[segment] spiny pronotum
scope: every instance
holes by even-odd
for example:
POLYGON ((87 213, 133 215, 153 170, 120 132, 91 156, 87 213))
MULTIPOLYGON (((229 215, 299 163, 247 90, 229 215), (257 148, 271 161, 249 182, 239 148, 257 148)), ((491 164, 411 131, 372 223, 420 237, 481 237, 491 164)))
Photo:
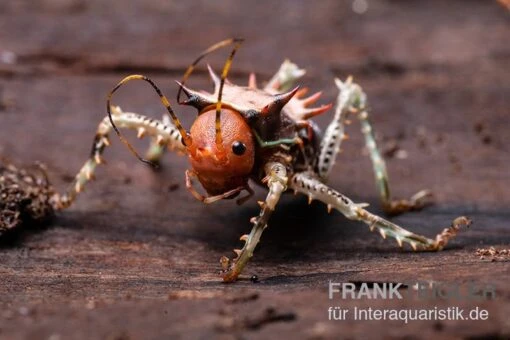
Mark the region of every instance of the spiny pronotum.
POLYGON ((413 233, 364 209, 368 204, 357 203, 325 184, 334 164, 342 142, 347 136, 343 130, 350 116, 358 117, 372 163, 378 190, 384 210, 390 215, 420 208, 429 201, 430 193, 424 189, 407 200, 393 200, 390 195, 386 166, 377 147, 367 108, 367 98, 361 87, 349 77, 344 81, 334 79, 339 92, 333 118, 323 134, 311 118, 327 111, 332 105, 310 106, 320 98, 320 92, 305 98, 308 88, 292 87, 306 72, 287 60, 263 88, 257 86, 255 75, 251 73, 247 86, 238 86, 228 81, 227 76, 235 54, 241 43, 242 39, 227 39, 208 48, 188 67, 180 83, 177 99, 178 104, 190 105, 198 110, 198 115, 189 132, 183 127, 170 105, 169 101, 151 79, 143 75, 130 75, 121 80, 108 95, 106 110, 108 115, 100 122, 94 140, 91 154, 66 193, 53 196, 54 207, 60 210, 71 205, 87 183, 92 179, 97 165, 103 163, 102 152, 110 143, 108 136, 112 127, 124 144, 141 160, 148 163, 157 163, 166 149, 186 154, 192 168, 186 171, 186 186, 193 196, 205 203, 237 197, 244 190, 248 195, 237 199, 238 203, 244 202, 253 195, 249 181, 265 186, 269 191, 265 200, 258 202, 261 208, 260 214, 250 220, 253 225, 251 233, 240 236, 245 246, 234 250, 236 256, 232 261, 226 257, 221 258, 223 281, 228 282, 235 281, 251 257, 264 229, 282 194, 288 190, 307 195, 309 201, 318 200, 326 204, 328 211, 336 209, 350 219, 365 222, 371 230, 377 230, 383 238, 393 237, 401 247, 406 242, 415 250, 441 250, 463 225, 469 225, 470 221, 467 217, 459 217, 433 239, 413 233), (157 93, 168 114, 160 121, 135 113, 123 112, 120 107, 111 105, 112 94, 130 80, 142 80, 150 84, 157 93), (184 85, 200 60, 213 51, 229 45, 234 45, 219 77, 208 65, 209 72, 215 86, 213 93, 193 90, 184 85), (121 134, 120 129, 137 129, 139 139, 148 134, 153 141, 144 160, 121 134), (197 179, 208 194, 204 196, 193 187, 193 179, 197 179), (182 91, 188 98, 181 100, 182 91))

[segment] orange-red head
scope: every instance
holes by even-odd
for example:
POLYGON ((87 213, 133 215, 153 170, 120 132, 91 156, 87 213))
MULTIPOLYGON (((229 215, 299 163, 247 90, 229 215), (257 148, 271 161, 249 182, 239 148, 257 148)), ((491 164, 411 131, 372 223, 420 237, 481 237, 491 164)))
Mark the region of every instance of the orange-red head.
POLYGON ((255 139, 252 130, 254 125, 265 119, 271 119, 279 116, 282 109, 296 93, 298 87, 286 93, 274 94, 253 87, 244 87, 235 85, 229 82, 223 83, 217 75, 209 68, 210 75, 215 84, 214 93, 193 90, 179 83, 181 89, 186 95, 188 99, 178 103, 195 107, 200 113, 191 128, 189 141, 186 146, 193 171, 209 195, 219 195, 246 185, 254 167, 255 159, 255 139), (221 107, 221 124, 217 124, 216 107, 221 107))
POLYGON ((254 138, 250 128, 240 113, 234 110, 223 108, 221 114, 221 132, 223 143, 223 150, 219 150, 216 141, 215 122, 216 110, 212 107, 199 115, 192 125, 191 130, 192 145, 187 146, 191 166, 205 190, 211 195, 217 195, 242 186, 246 185, 255 162, 255 147, 254 138))

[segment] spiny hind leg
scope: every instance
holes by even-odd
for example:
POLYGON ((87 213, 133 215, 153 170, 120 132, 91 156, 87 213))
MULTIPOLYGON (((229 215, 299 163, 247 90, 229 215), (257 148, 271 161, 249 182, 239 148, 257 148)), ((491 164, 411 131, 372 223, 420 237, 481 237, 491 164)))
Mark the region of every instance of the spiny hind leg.
POLYGON ((267 183, 269 190, 265 202, 258 202, 261 207, 261 212, 257 217, 253 217, 251 221, 254 225, 249 235, 245 235, 241 236, 240 240, 245 242, 243 248, 234 250, 237 256, 233 261, 225 257, 220 258, 223 269, 222 274, 224 282, 230 282, 235 281, 252 256, 256 246, 257 245, 264 230, 267 226, 268 220, 275 208, 282 194, 287 188, 288 181, 286 168, 282 163, 276 162, 270 162, 264 166, 267 183))
POLYGON ((361 100, 353 107, 353 111, 357 113, 361 126, 361 128, 373 167, 375 179, 384 211, 388 214, 394 215, 413 210, 418 210, 431 203, 432 193, 428 190, 421 190, 409 199, 392 199, 389 186, 389 179, 384 159, 382 157, 376 143, 374 132, 366 106, 366 97, 363 92, 363 100, 361 100))
POLYGON ((361 221, 369 225, 371 231, 377 229, 383 238, 389 236, 395 238, 400 247, 404 242, 410 244, 414 250, 429 250, 431 251, 440 250, 447 244, 450 239, 454 237, 463 225, 468 226, 472 222, 466 217, 462 216, 455 219, 449 228, 445 228, 442 232, 436 235, 435 239, 431 239, 411 232, 391 222, 371 213, 364 209, 368 204, 357 204, 342 194, 322 183, 313 173, 303 172, 294 175, 289 182, 289 188, 308 196, 310 203, 314 198, 328 205, 328 211, 333 208, 339 211, 349 219, 361 221))
POLYGON ((372 164, 376 183, 379 193, 383 208, 387 214, 393 215, 412 210, 420 209, 430 203, 431 193, 427 190, 423 190, 414 195, 409 199, 392 199, 389 187, 389 180, 384 159, 382 157, 377 147, 373 128, 370 122, 368 112, 366 108, 367 104, 367 97, 360 86, 352 81, 352 77, 348 77, 344 83, 339 79, 335 79, 335 83, 340 91, 337 101, 337 106, 334 118, 326 130, 322 141, 317 164, 317 169, 320 176, 323 180, 327 179, 336 159, 342 140, 346 138, 345 129, 344 127, 349 114, 357 114, 360 121, 362 131, 372 164))
MULTIPOLYGON (((123 112, 119 107, 112 107, 112 118, 115 124, 120 128, 124 128, 137 130, 139 139, 146 135, 151 135, 156 141, 159 146, 171 149, 184 153, 186 152, 179 131, 172 125, 166 125, 159 121, 134 113, 123 112)), ((61 195, 57 193, 52 199, 52 204, 56 210, 69 207, 73 203, 77 196, 84 188, 87 183, 94 178, 94 173, 97 165, 104 163, 102 155, 106 147, 110 145, 109 137, 108 136, 112 128, 109 118, 105 117, 100 123, 97 130, 92 147, 90 157, 85 163, 66 192, 61 195)))
POLYGON ((390 192, 388 175, 384 159, 382 157, 377 147, 372 126, 370 122, 368 113, 365 108, 361 108, 358 117, 361 123, 361 129, 364 136, 366 145, 372 162, 375 179, 384 211, 388 214, 394 215, 413 210, 418 210, 431 203, 432 193, 428 190, 421 190, 409 199, 392 199, 390 192))

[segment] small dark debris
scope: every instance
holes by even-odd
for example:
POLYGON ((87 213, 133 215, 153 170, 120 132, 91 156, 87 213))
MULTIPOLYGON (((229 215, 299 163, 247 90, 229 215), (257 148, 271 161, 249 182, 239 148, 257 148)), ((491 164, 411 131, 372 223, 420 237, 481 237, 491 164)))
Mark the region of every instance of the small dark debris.
POLYGON ((394 158, 395 155, 399 149, 400 149, 396 140, 391 140, 389 141, 383 145, 382 151, 384 156, 389 159, 394 158))
POLYGON ((474 128, 475 133, 479 136, 483 144, 487 145, 492 144, 493 140, 491 136, 488 132, 487 129, 487 125, 483 122, 479 122, 475 123, 474 128))
POLYGON ((492 143, 492 137, 488 135, 484 136, 482 138, 482 143, 488 145, 492 143))
POLYGON ((442 144, 445 140, 445 138, 443 134, 439 133, 436 136, 436 143, 438 144, 442 144))
POLYGON ((62 180, 66 182, 66 183, 70 183, 76 178, 73 175, 66 173, 60 176, 62 180))
POLYGON ((14 100, 6 97, 4 94, 4 91, 2 87, 0 87, 0 112, 3 111, 5 111, 14 106, 15 104, 14 100))
POLYGON ((480 134, 485 131, 486 127, 485 123, 481 122, 476 122, 474 126, 474 131, 478 134, 480 134))
POLYGON ((178 190, 180 186, 178 183, 173 183, 169 185, 168 188, 168 192, 172 192, 178 190))
POLYGON ((243 303, 257 300, 260 296, 258 292, 253 292, 246 294, 247 293, 240 294, 233 296, 227 298, 226 300, 227 302, 232 304, 239 303, 243 303))
POLYGON ((448 156, 449 161, 451 164, 455 173, 459 173, 462 172, 462 166, 458 157, 452 153, 451 152, 448 156))
POLYGON ((427 129, 423 126, 419 126, 416 128, 416 132, 417 144, 418 148, 423 149, 427 149, 428 145, 428 139, 427 141, 428 134, 427 129))
POLYGON ((395 136, 395 139, 399 141, 405 140, 407 136, 405 130, 401 129, 402 130, 399 130, 395 136))
POLYGON ((218 321, 215 328, 219 331, 224 332, 230 332, 234 330, 258 330, 268 324, 278 322, 291 322, 296 320, 297 316, 294 312, 290 311, 281 312, 273 307, 266 307, 263 311, 248 315, 242 316, 223 309, 218 313, 222 316, 218 321))
POLYGON ((444 324, 439 321, 436 321, 433 325, 434 330, 438 332, 440 332, 444 330, 444 324))
POLYGON ((5 160, 0 159, 0 236, 16 229, 23 225, 40 224, 46 221, 54 213, 49 201, 53 191, 47 179, 43 169, 39 168, 38 175, 33 174, 24 169, 19 169, 5 160))
POLYGON ((370 58, 364 66, 364 71, 371 74, 376 73, 386 74, 392 76, 401 76, 409 70, 405 64, 396 61, 388 60, 383 60, 375 58, 370 58))
POLYGON ((280 312, 276 310, 276 309, 272 307, 268 307, 261 315, 256 316, 252 318, 248 318, 244 320, 244 328, 254 330, 260 329, 262 327, 267 324, 277 322, 288 322, 295 321, 297 318, 296 314, 292 312, 280 312))
POLYGON ((131 338, 128 333, 124 331, 119 331, 121 332, 115 332, 111 334, 106 337, 107 340, 130 340, 131 338))
POLYGON ((0 111, 5 111, 15 106, 15 102, 14 101, 10 99, 0 98, 0 111))
POLYGON ((459 162, 459 159, 455 155, 450 153, 448 157, 448 158, 450 162, 450 163, 454 164, 459 162))

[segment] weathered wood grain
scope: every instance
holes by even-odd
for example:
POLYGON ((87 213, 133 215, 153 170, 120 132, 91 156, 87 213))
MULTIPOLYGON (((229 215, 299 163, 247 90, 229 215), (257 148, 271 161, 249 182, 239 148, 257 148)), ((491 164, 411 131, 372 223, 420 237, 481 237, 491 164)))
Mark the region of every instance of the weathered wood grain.
MULTIPOLYGON (((0 248, 0 338, 133 338, 266 338, 274 336, 300 338, 499 338, 510 336, 509 262, 476 256, 478 247, 510 248, 509 138, 510 76, 509 14, 494 1, 369 1, 368 11, 360 16, 351 10, 351 1, 212 2, 118 1, 43 0, 0 3, 0 154, 27 165, 37 160, 45 163, 54 186, 63 189, 87 157, 97 123, 104 115, 105 93, 124 75, 143 72, 154 78, 173 99, 177 87, 172 80, 179 79, 186 65, 207 45, 233 35, 248 39, 234 61, 232 81, 246 82, 248 73, 255 70, 262 81, 267 80, 287 56, 309 71, 303 82, 314 90, 324 89, 324 103, 335 100, 334 76, 352 75, 367 91, 381 145, 406 151, 407 159, 391 158, 387 161, 394 195, 404 197, 426 187, 435 192, 437 204, 423 211, 399 216, 393 220, 417 232, 432 236, 458 215, 466 214, 474 219, 474 225, 440 253, 416 253, 398 250, 396 242, 371 234, 364 225, 354 223, 314 202, 309 208, 304 197, 287 196, 277 210, 242 281, 224 286, 217 275, 219 258, 238 246, 238 237, 250 229, 249 218, 259 212, 253 200, 241 208, 229 201, 203 207, 184 188, 185 158, 169 154, 158 174, 138 163, 115 139, 107 154, 108 164, 98 170, 98 178, 69 210, 58 214, 49 229, 24 235, 0 248), (498 299, 475 304, 491 312, 487 322, 413 322, 407 325, 397 322, 327 322, 327 307, 335 304, 327 299, 327 281, 407 281, 416 279, 464 283, 472 280, 497 286, 498 299), (256 285, 247 279, 255 273, 260 278, 256 285)), ((371 203, 373 211, 381 214, 369 161, 363 153, 358 124, 353 123, 330 184, 355 200, 371 203)), ((122 89, 114 101, 124 108, 157 117, 163 113, 155 95, 143 85, 134 83, 122 89)), ((473 302, 419 301, 341 300, 344 307, 415 308, 458 306, 472 308, 473 302)), ((196 88, 211 88, 203 68, 189 82, 196 88)), ((187 127, 194 118, 193 110, 176 108, 187 127)), ((216 68, 221 66, 227 51, 209 59, 216 68)), ((330 115, 318 119, 324 127, 330 115)))

